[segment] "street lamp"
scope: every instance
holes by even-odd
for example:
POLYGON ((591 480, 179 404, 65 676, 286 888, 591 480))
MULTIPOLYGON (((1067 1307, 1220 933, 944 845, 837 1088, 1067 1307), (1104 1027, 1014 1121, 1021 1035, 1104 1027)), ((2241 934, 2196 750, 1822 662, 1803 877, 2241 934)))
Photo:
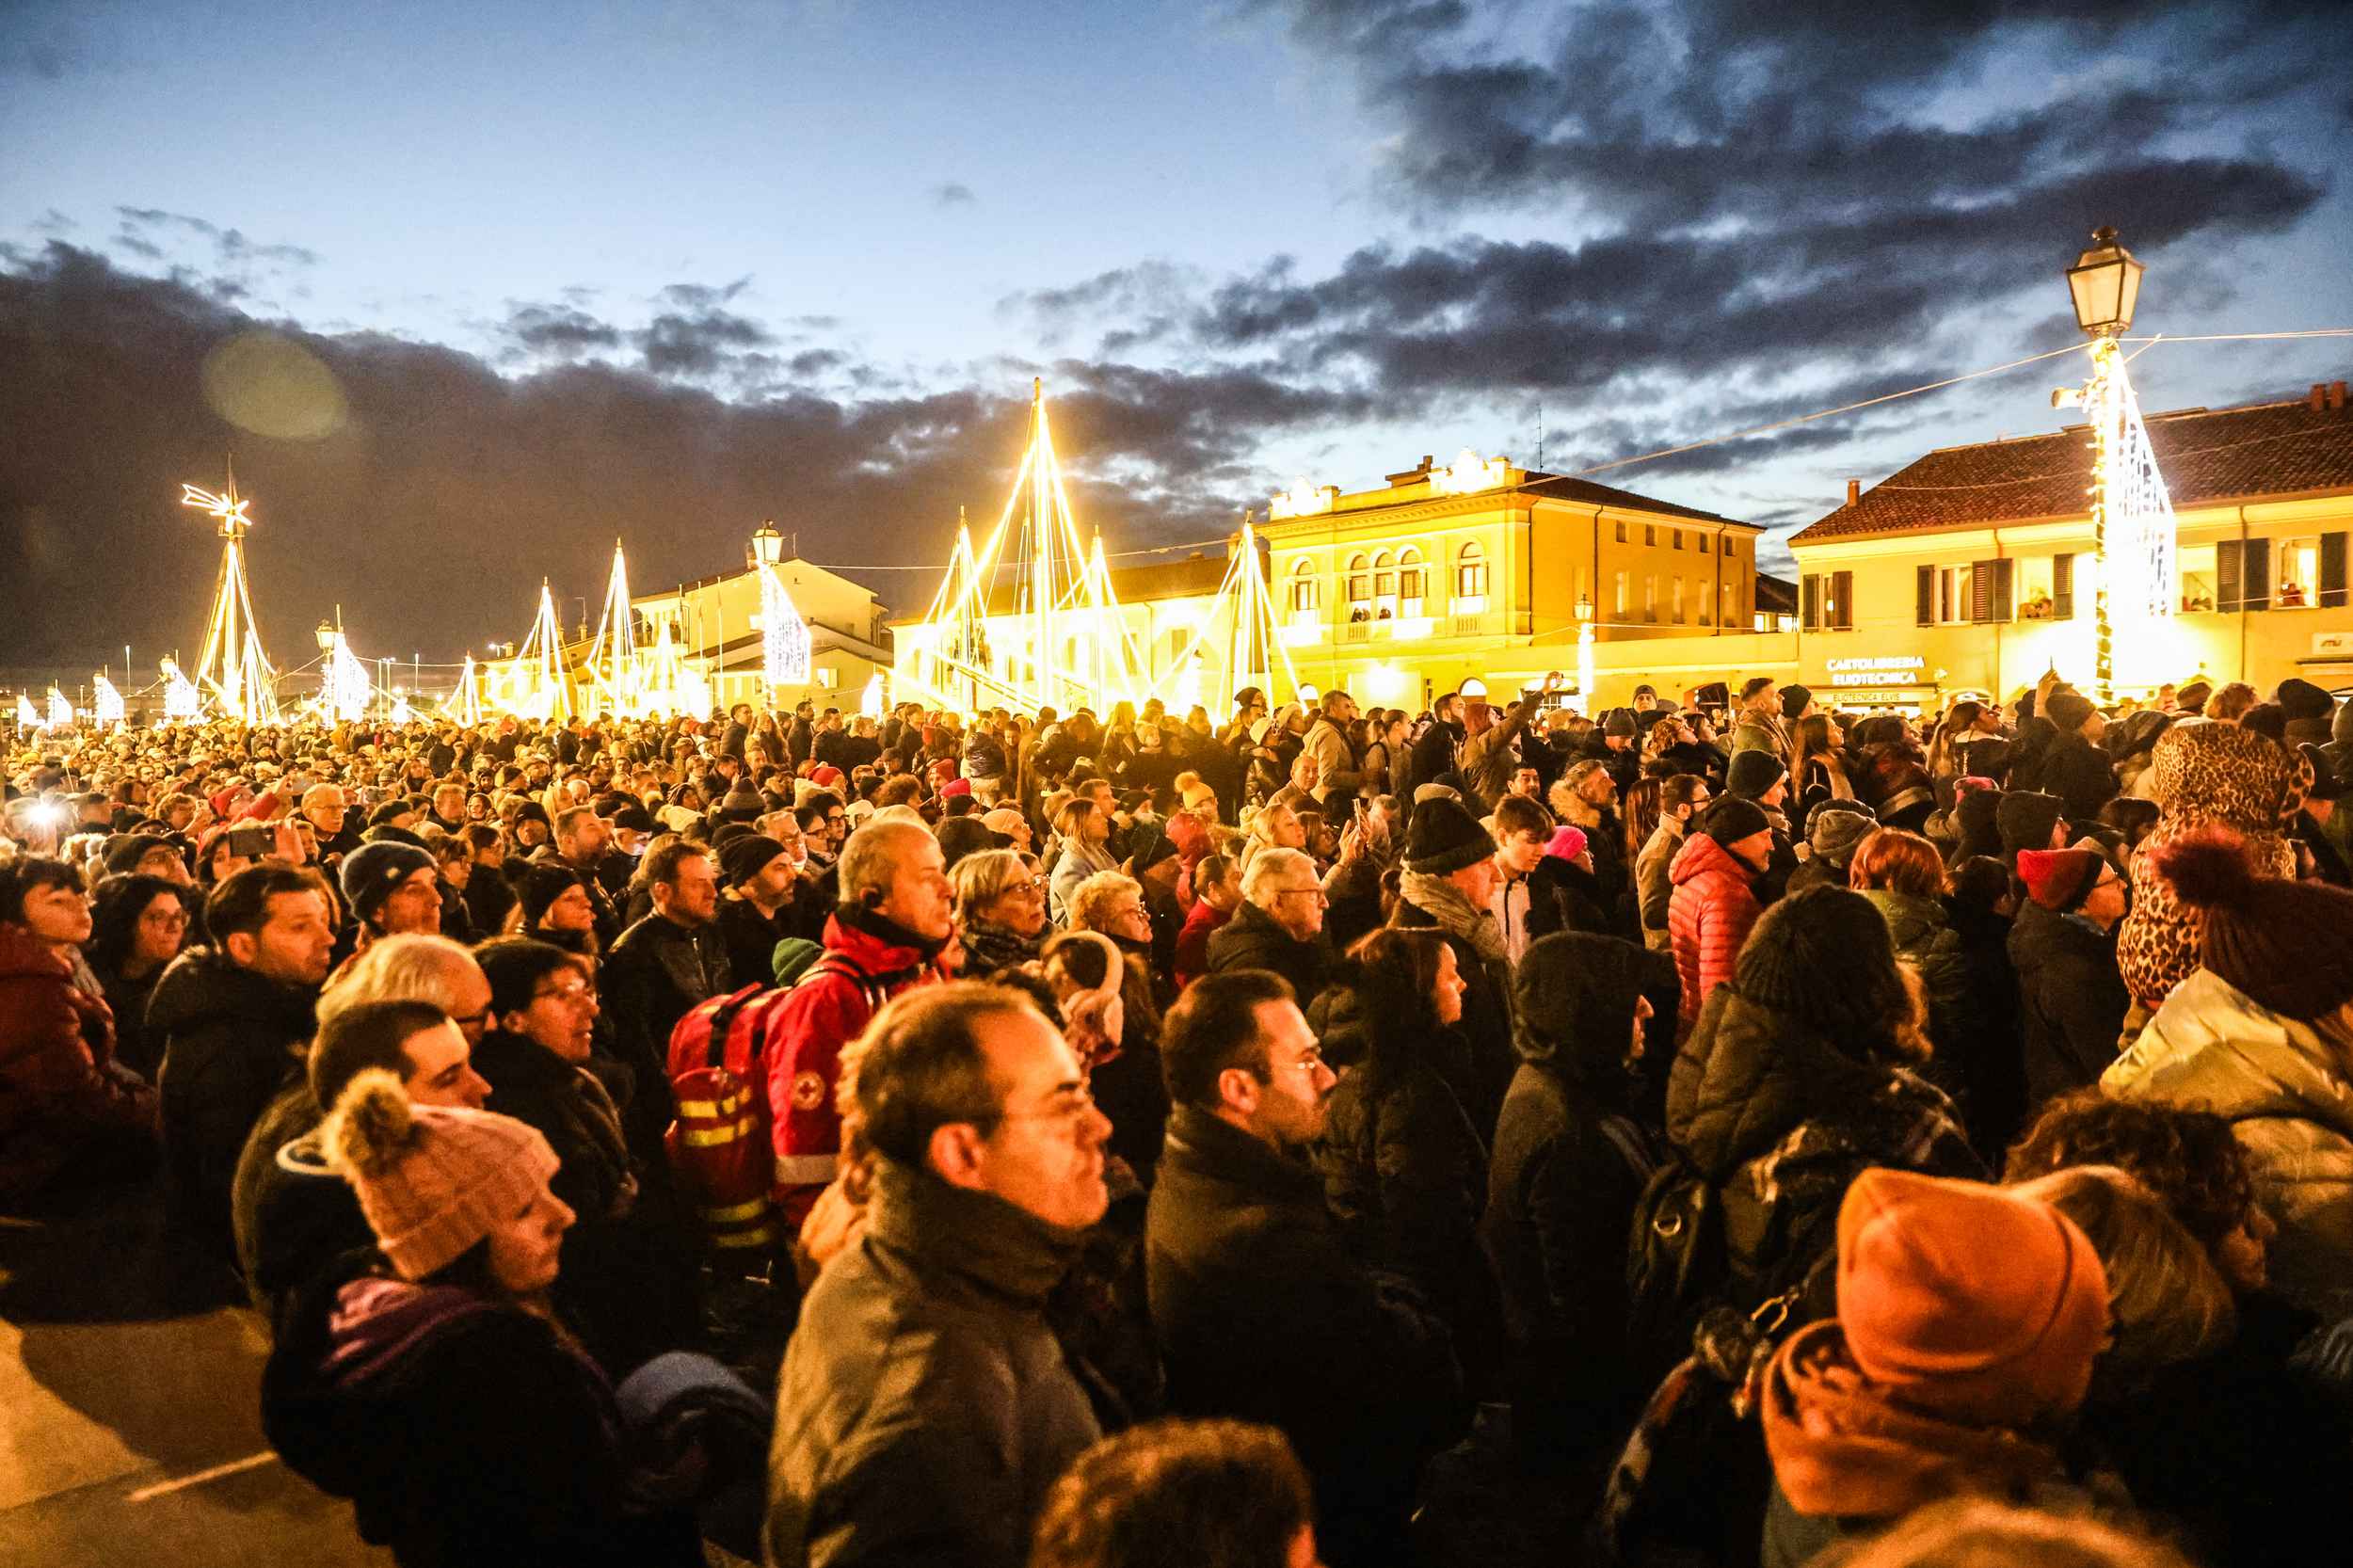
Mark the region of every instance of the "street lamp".
POLYGON ((332 623, 323 618, 316 629, 314 634, 317 646, 322 653, 331 653, 335 644, 336 629, 332 623))
POLYGON ((751 536, 752 563, 754 567, 775 567, 780 562, 783 540, 781 535, 774 528, 773 520, 767 520, 751 536))
POLYGON ((1595 682, 1593 605, 1589 594, 1581 592, 1575 605, 1575 614, 1578 626, 1577 659, 1578 685, 1578 711, 1590 717, 1593 712, 1593 693, 1595 682))
POLYGON ((2087 411, 2093 450, 2089 507, 2093 535, 2096 700, 2105 705, 2114 700, 2114 602, 2121 589, 2128 616, 2136 621, 2169 617, 2176 609, 2174 516, 2125 372, 2118 338, 2132 327, 2144 268, 2121 243, 2113 227, 2103 226, 2065 274, 2078 328, 2090 339, 2091 376, 2082 388, 2058 390, 2052 395, 2055 408, 2081 404, 2087 411))

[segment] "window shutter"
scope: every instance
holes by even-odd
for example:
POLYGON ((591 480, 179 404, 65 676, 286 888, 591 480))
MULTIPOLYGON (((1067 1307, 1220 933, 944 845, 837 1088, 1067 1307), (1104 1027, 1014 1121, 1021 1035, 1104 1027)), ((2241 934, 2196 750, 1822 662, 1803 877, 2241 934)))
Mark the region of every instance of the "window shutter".
POLYGON ((1832 628, 1838 630, 1852 630, 1854 623, 1851 599, 1853 575, 1851 571, 1839 571, 1833 574, 1832 628))
POLYGON ((1923 565, 1915 568, 1915 619, 1917 625, 1925 627, 1935 623, 1936 609, 1937 568, 1932 566, 1923 565))
POLYGON ((2347 533, 2340 531, 2322 535, 2320 542, 2320 576, 2318 603, 2323 607, 2344 607, 2347 602, 2347 533))
POLYGON ((1820 578, 1818 574, 1807 574, 1801 578, 1801 623, 1803 630, 1812 631, 1818 629, 1820 622, 1820 578))
POLYGON ((1973 623, 1984 623, 1993 618, 1993 561, 1973 561, 1971 568, 1971 596, 1970 617, 1973 623))
POLYGON ((2271 586, 2272 541, 2268 539, 2249 539, 2245 542, 2243 569, 2245 607, 2250 610, 2264 610, 2270 607, 2271 586))
POLYGON ((1992 619, 1997 622, 2009 622, 2014 616, 2014 560, 2003 558, 1993 563, 1993 598, 1992 619))
POLYGON ((2059 620, 2073 619, 2073 552, 2059 552, 2053 557, 2053 618, 2059 620))
POLYGON ((2244 608, 2244 594, 2242 584, 2242 545, 2238 540, 2222 540, 2217 544, 2217 610, 2225 613, 2234 613, 2244 608))

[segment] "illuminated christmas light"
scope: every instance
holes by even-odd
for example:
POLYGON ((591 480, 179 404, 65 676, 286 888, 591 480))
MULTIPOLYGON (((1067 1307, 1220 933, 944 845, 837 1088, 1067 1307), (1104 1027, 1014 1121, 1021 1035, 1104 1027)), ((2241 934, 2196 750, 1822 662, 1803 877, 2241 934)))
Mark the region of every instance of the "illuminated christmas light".
POLYGON ((397 727, 404 727, 414 722, 414 713, 405 693, 396 687, 393 693, 393 699, 388 715, 390 723, 397 727))
POLYGON ((322 677, 319 701, 322 712, 330 721, 355 721, 364 716, 372 695, 372 683, 365 666, 352 652, 341 627, 332 630, 322 677))
POLYGON ((166 658, 160 662, 159 670, 165 680, 165 715, 167 723, 193 723, 200 720, 202 710, 201 692, 195 683, 189 680, 173 658, 166 658))
POLYGON ((54 685, 48 689, 46 728, 54 730, 72 728, 74 720, 73 710, 70 700, 54 685))
POLYGON ((772 567, 763 563, 760 568, 764 681, 770 688, 805 685, 809 680, 810 654, 810 631, 772 567))
POLYGON ((22 729, 45 728, 45 722, 40 712, 35 709, 28 696, 20 691, 17 700, 17 723, 22 729))
POLYGON ((863 716, 879 720, 885 713, 885 693, 882 674, 878 671, 872 675, 862 690, 859 711, 863 716))
POLYGON ((105 674, 102 672, 93 676, 93 692, 91 714, 94 723, 102 727, 120 725, 125 721, 125 707, 123 698, 105 674))
POLYGON ((215 493, 191 484, 183 484, 182 504, 200 510, 215 520, 224 543, 222 564, 196 680, 200 688, 213 691, 230 716, 247 724, 273 722, 278 717, 274 672, 261 645, 243 562, 242 540, 253 525, 248 514, 250 500, 237 496, 232 469, 225 492, 215 493))

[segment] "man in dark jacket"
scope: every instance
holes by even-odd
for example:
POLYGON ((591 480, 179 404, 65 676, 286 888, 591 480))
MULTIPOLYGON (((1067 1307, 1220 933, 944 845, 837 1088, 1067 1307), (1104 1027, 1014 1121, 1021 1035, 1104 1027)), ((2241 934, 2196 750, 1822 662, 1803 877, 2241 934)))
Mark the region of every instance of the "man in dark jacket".
POLYGON ((2009 934, 2009 950, 2017 973, 2023 1014, 2029 1115, 2058 1094, 2095 1084, 2119 1053, 2121 1027, 2131 1001, 2119 969, 2115 929, 2127 911, 2127 885, 2105 857, 2089 848, 2022 851, 2016 868, 2029 896, 2009 934))
POLYGON ((780 940, 802 934, 808 923, 794 905, 804 893, 815 904, 814 885, 802 882, 797 865, 783 841, 763 834, 747 834, 730 840, 720 852, 719 862, 727 888, 719 899, 716 925, 728 956, 730 988, 772 983, 774 949, 780 940))
POLYGON ((2080 828, 2095 821, 2101 808, 2120 792, 2110 756, 2099 744, 2105 730, 2105 720, 2089 699, 2072 690, 2054 691, 2046 703, 2046 714, 2059 733, 2045 755, 2040 789, 2062 799, 2068 819, 2080 828))
POLYGON ((1455 773, 1459 751, 1464 740, 1463 698, 1451 691, 1439 697, 1432 709, 1433 719, 1413 744, 1410 784, 1412 789, 1449 777, 1455 773))
POLYGON ((1525 1464, 1553 1471, 1621 1441, 1642 1390, 1627 1375, 1625 1274, 1629 1218, 1659 1158, 1654 1135, 1634 1115, 1639 1085, 1632 1067, 1644 1049, 1642 1021, 1652 1011, 1643 990, 1675 988, 1672 958, 1611 937, 1572 933, 1545 937, 1530 947, 1515 978, 1515 1041, 1522 1062, 1506 1096, 1496 1136, 1482 1234, 1500 1278, 1513 1365, 1513 1438, 1525 1464))
POLYGON ((1213 973, 1238 969, 1265 969, 1282 976, 1300 999, 1310 1002, 1326 983, 1336 957, 1323 928, 1325 899, 1312 861, 1296 850, 1262 849, 1251 861, 1242 880, 1243 903, 1209 942, 1209 970, 1213 973))
POLYGON ((197 1257, 228 1261, 233 1255, 231 1193, 235 1168, 248 1136, 278 1092, 297 1076, 334 942, 326 899, 309 874, 274 862, 240 871, 216 888, 206 902, 206 921, 216 945, 190 949, 168 966, 149 1002, 148 1026, 164 1046, 159 1076, 168 1228, 197 1257))
POLYGON ((627 929, 613 948, 601 977, 605 1010, 614 1020, 616 1051, 634 1080, 628 1119, 632 1148, 644 1160, 661 1159, 660 1141, 674 1113, 667 1065, 669 1037, 679 1019, 698 1003, 728 992, 728 962, 716 928, 717 874, 704 847, 681 839, 650 852, 645 864, 654 911, 627 929))
POLYGON ((1146 1219, 1146 1267, 1151 1317, 1165 1357, 1169 1407, 1178 1415, 1235 1417, 1275 1425, 1289 1438, 1315 1484, 1320 1544, 1334 1568, 1396 1560, 1423 1459, 1460 1430, 1460 1384, 1443 1334, 1401 1294, 1385 1291, 1346 1254, 1326 1209, 1321 1180, 1296 1154, 1321 1133, 1336 1080, 1288 988, 1275 975, 1245 971, 1205 975, 1168 1015, 1160 1050, 1175 1111, 1146 1219))
POLYGON ((762 1539, 770 1565, 930 1562, 1015 1568, 1026 1560, 1032 1525, 1055 1480, 1100 1433, 1088 1400, 1041 1311, 1108 1206, 1103 1149, 1111 1126, 1088 1096, 1084 1069, 1057 1030, 1018 993, 975 983, 954 983, 913 991, 886 1004, 857 1045, 854 1103, 875 1159, 862 1237, 825 1267, 805 1303, 781 1371, 762 1539))

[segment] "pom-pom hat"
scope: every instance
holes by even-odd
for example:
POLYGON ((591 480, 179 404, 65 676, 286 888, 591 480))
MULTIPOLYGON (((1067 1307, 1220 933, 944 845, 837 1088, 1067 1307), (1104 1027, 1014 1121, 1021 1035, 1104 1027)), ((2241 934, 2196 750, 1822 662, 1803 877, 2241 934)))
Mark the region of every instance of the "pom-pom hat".
POLYGON ((448 1265, 527 1207, 560 1167, 558 1159, 543 1135, 524 1123, 490 1112, 411 1105, 399 1080, 387 1070, 369 1068, 353 1077, 321 1131, 327 1164, 352 1186, 385 1257, 405 1280, 421 1280, 448 1265))

